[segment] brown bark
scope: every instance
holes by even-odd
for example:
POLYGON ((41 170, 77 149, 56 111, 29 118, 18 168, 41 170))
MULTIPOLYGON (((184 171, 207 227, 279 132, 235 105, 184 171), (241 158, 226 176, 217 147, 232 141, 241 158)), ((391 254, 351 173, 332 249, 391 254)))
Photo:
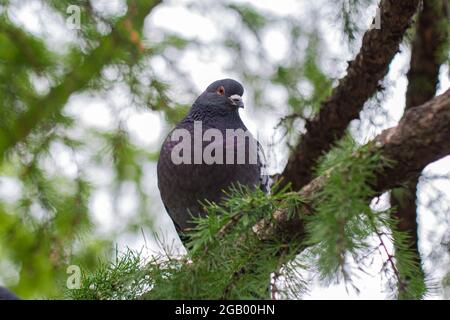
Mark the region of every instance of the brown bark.
MULTIPOLYGON (((408 81, 405 110, 424 103, 433 97, 436 91, 439 75, 439 71, 443 58, 442 48, 446 40, 446 29, 447 27, 444 0, 431 0, 423 2, 423 8, 419 15, 417 23, 415 37, 412 44, 411 55, 410 68, 407 75, 408 81)), ((399 230, 408 234, 410 239, 409 244, 410 249, 414 252, 414 258, 419 265, 421 265, 421 258, 418 248, 416 191, 420 173, 413 177, 404 184, 402 188, 393 189, 391 193, 391 205, 396 208, 395 216, 397 217, 399 230)))
POLYGON ((390 63, 397 52, 404 33, 410 24, 417 7, 419 0, 382 0, 380 5, 381 21, 381 29, 370 29, 364 35, 360 51, 354 60, 349 63, 346 76, 340 80, 339 84, 333 91, 331 95, 322 105, 318 114, 306 123, 306 132, 302 137, 290 156, 288 163, 282 175, 284 183, 290 182, 294 190, 298 190, 311 181, 313 169, 319 157, 330 149, 335 141, 342 137, 350 121, 357 118, 364 104, 379 88, 379 81, 386 75, 390 63))
MULTIPOLYGON (((392 160, 393 164, 378 171, 372 185, 373 190, 379 194, 399 186, 404 182, 418 175, 426 165, 443 157, 450 154, 450 88, 445 93, 422 105, 409 109, 397 126, 383 131, 370 145, 371 152, 380 152, 384 158, 392 160)), ((278 209, 270 220, 262 220, 254 226, 253 230, 260 239, 266 241, 274 240, 288 242, 294 240, 301 241, 304 237, 304 216, 314 214, 315 197, 327 182, 329 174, 325 174, 313 180, 299 191, 301 198, 307 201, 298 208, 298 214, 293 217, 289 217, 289 212, 284 209, 278 209)))

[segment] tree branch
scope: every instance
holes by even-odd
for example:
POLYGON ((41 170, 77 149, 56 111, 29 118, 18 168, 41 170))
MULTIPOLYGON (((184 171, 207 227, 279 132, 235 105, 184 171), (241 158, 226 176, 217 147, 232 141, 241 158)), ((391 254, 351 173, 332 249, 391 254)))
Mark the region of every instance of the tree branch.
POLYGON ((399 48, 403 35, 410 24, 417 7, 419 0, 382 0, 380 5, 381 23, 381 29, 369 29, 364 35, 360 51, 354 60, 349 63, 346 76, 340 80, 339 84, 333 91, 331 95, 322 105, 318 114, 311 120, 306 122, 306 132, 302 137, 290 156, 288 163, 282 175, 283 179, 282 183, 291 183, 294 190, 298 190, 309 182, 312 177, 313 168, 321 155, 330 149, 334 143, 342 137, 350 121, 357 118, 364 104, 379 88, 379 82, 387 74, 389 65, 399 48))
POLYGON ((60 84, 53 87, 45 97, 30 99, 27 111, 20 115, 18 119, 14 122, 13 128, 0 128, 0 161, 7 150, 26 138, 39 124, 57 114, 62 110, 70 96, 75 92, 85 89, 91 81, 99 76, 103 67, 119 59, 134 61, 137 57, 128 53, 133 52, 141 53, 142 47, 140 46, 138 30, 142 28, 144 20, 147 15, 161 0, 147 1, 138 1, 132 0, 128 2, 128 11, 126 15, 117 22, 111 33, 99 39, 99 45, 83 58, 83 62, 79 65, 73 65, 71 70, 61 79, 60 84), (129 46, 131 46, 135 49, 130 51, 129 46))
MULTIPOLYGON (((440 67, 444 59, 442 49, 446 41, 447 25, 444 3, 446 0, 431 0, 423 2, 423 8, 419 15, 417 24, 415 37, 412 43, 411 54, 410 68, 407 75, 408 81, 405 110, 424 103, 430 99, 435 95, 438 82, 440 67)), ((415 261, 420 267, 421 263, 420 253, 418 248, 416 191, 420 173, 406 182, 402 188, 393 189, 391 193, 391 206, 396 208, 395 215, 398 219, 398 230, 409 234, 409 248, 414 254, 415 261)), ((403 290, 399 287, 400 293, 407 292, 407 288, 403 288, 403 290)))
MULTIPOLYGON (((405 181, 418 174, 428 164, 450 154, 450 88, 445 93, 422 105, 413 108, 408 111, 396 127, 385 130, 370 143, 369 150, 374 153, 380 152, 383 157, 394 162, 376 173, 376 177, 372 183, 372 189, 379 194, 398 186, 405 181)), ((253 232, 263 241, 269 241, 273 240, 287 242, 294 240, 304 240, 304 217, 314 214, 316 196, 327 182, 331 171, 318 177, 305 186, 298 192, 301 198, 306 202, 300 205, 296 216, 290 216, 287 209, 280 209, 274 212, 272 219, 259 221, 253 228, 253 232)))

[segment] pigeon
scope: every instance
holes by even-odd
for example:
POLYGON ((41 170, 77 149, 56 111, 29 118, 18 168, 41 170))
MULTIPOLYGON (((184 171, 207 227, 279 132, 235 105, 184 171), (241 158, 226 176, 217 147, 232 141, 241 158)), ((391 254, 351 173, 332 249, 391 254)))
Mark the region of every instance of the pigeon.
POLYGON ((0 287, 0 300, 20 300, 17 296, 6 288, 1 286, 0 287))
POLYGON ((265 161, 263 149, 258 141, 253 137, 244 124, 239 114, 239 109, 244 107, 242 96, 245 90, 240 83, 232 79, 222 79, 211 83, 206 89, 195 101, 185 118, 181 120, 169 134, 163 143, 157 165, 158 186, 163 203, 183 243, 189 239, 185 233, 195 227, 192 217, 204 217, 207 213, 203 205, 208 201, 220 204, 226 197, 226 192, 233 186, 241 185, 253 190, 259 188, 268 194, 269 188, 269 176, 265 174, 265 161))

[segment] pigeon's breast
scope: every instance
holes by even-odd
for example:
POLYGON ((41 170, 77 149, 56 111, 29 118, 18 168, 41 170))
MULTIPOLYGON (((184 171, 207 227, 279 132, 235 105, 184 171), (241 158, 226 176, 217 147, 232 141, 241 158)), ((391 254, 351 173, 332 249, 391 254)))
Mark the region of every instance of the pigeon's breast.
POLYGON ((240 184, 255 189, 260 183, 260 168, 250 141, 253 137, 249 134, 247 139, 228 139, 225 130, 220 130, 223 134, 221 140, 215 139, 206 139, 209 141, 201 141, 201 148, 196 147, 202 152, 201 163, 199 163, 198 151, 196 158, 194 150, 195 146, 192 138, 191 148, 186 148, 183 152, 191 152, 188 163, 178 163, 180 159, 173 153, 181 151, 176 147, 181 140, 173 141, 170 134, 163 145, 158 163, 158 183, 163 201, 173 220, 183 229, 189 226, 188 220, 189 212, 196 215, 202 215, 203 211, 199 201, 209 200, 218 203, 224 198, 223 190, 227 190, 233 185, 240 184), (222 153, 222 157, 218 156, 222 153))

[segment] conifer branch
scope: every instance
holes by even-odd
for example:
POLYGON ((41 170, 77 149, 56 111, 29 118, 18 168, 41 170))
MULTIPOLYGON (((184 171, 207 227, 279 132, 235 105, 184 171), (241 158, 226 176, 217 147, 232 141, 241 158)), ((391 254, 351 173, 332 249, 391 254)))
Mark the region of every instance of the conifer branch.
MULTIPOLYGON (((381 156, 391 163, 375 173, 375 178, 370 184, 375 193, 380 194, 397 186, 419 172, 428 164, 450 154, 450 89, 443 94, 420 106, 414 107, 407 112, 396 127, 390 128, 385 130, 371 142, 367 146, 372 153, 380 152, 381 156)), ((291 217, 287 209, 276 210, 270 219, 263 219, 253 226, 253 231, 262 241, 280 240, 284 242, 304 239, 304 216, 313 215, 317 196, 328 181, 330 173, 336 168, 332 168, 312 181, 298 192, 300 197, 304 202, 299 204, 296 216, 291 217)), ((357 154, 353 156, 361 156, 357 154)))
POLYGON ((5 151, 14 146, 25 138, 44 121, 51 118, 59 113, 64 107, 69 98, 73 93, 84 89, 88 86, 90 82, 98 77, 104 66, 120 59, 124 60, 128 59, 135 61, 140 55, 142 48, 137 30, 141 30, 145 18, 154 7, 162 1, 159 0, 140 2, 134 1, 128 1, 128 11, 126 15, 119 20, 111 32, 99 40, 99 45, 83 58, 83 62, 79 65, 73 65, 71 70, 62 78, 58 85, 54 86, 46 96, 31 98, 27 101, 28 105, 27 111, 20 115, 11 129, 0 128, 0 160, 5 153, 5 151), (129 54, 130 46, 135 49, 130 50, 138 54, 129 54))

